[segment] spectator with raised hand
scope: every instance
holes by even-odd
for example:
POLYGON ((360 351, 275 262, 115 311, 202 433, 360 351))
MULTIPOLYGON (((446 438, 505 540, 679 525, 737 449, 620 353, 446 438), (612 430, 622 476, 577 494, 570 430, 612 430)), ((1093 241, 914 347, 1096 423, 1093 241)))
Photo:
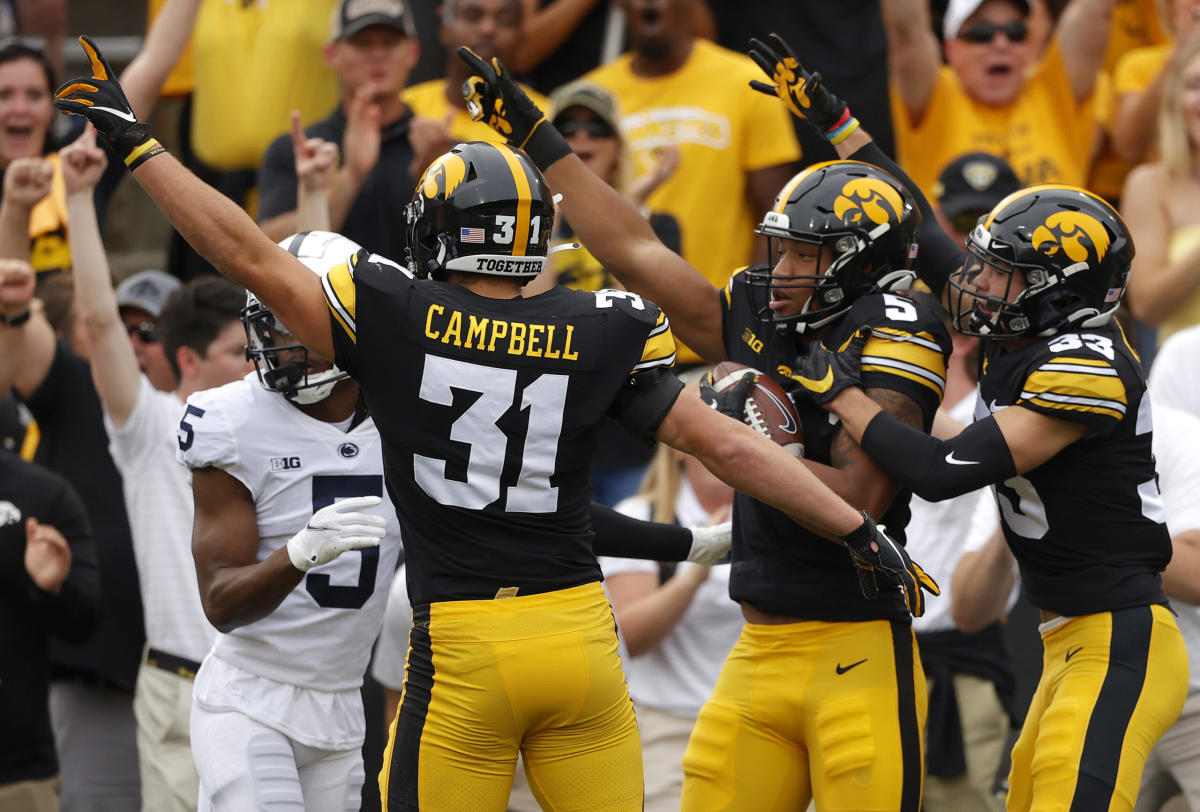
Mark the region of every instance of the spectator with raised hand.
POLYGON ((1129 284, 1128 302, 1132 315, 1142 324, 1157 329, 1159 344, 1181 329, 1200 323, 1200 182, 1195 174, 1200 165, 1200 89, 1200 39, 1193 39, 1178 46, 1166 68, 1159 121, 1160 156, 1157 162, 1141 165, 1128 176, 1121 207, 1138 247, 1129 284))
POLYGON ((120 316, 91 199, 92 188, 108 165, 104 150, 85 137, 62 152, 71 230, 77 313, 89 346, 93 381, 101 401, 114 460, 121 473, 145 611, 148 648, 138 674, 134 707, 138 725, 138 751, 144 810, 194 810, 199 786, 188 740, 192 680, 216 633, 203 614, 190 547, 193 504, 185 470, 175 462, 176 428, 184 437, 189 429, 183 403, 191 393, 236 380, 252 368, 244 356, 244 333, 239 319, 245 296, 240 288, 214 276, 196 280, 182 287, 167 305, 158 328, 168 360, 179 379, 174 392, 159 392, 139 370, 131 339, 120 316))
POLYGON ((324 58, 338 76, 341 94, 339 106, 329 116, 300 131, 297 114, 293 114, 292 134, 279 137, 267 148, 259 174, 260 200, 258 217, 263 230, 275 240, 304 229, 297 210, 298 153, 317 159, 312 150, 323 148, 309 141, 318 138, 340 149, 342 161, 328 192, 329 228, 387 257, 403 258, 404 232, 393 225, 403 220, 403 208, 410 200, 415 179, 430 161, 448 146, 445 142, 418 144, 413 136, 414 118, 399 97, 419 51, 411 20, 401 0, 387 0, 366 4, 352 0, 343 0, 338 5, 329 42, 324 47, 324 58))
POLYGON ((0 810, 7 812, 58 812, 60 780, 48 704, 51 671, 50 644, 54 637, 82 643, 94 629, 101 615, 100 582, 89 523, 78 495, 62 477, 21 459, 12 452, 0 449, 0 674, 0 706, 9 732, 0 743, 0 810))
POLYGON ((1055 183, 1083 184, 1086 180, 1095 130, 1089 99, 1104 57, 1114 0, 1072 0, 1059 19, 1045 54, 1036 53, 1028 40, 1030 3, 1025 0, 950 0, 943 19, 944 47, 940 45, 932 27, 930 0, 883 0, 882 8, 889 49, 892 105, 898 160, 928 198, 939 170, 962 153, 986 151, 1006 158, 1024 184, 1055 183))

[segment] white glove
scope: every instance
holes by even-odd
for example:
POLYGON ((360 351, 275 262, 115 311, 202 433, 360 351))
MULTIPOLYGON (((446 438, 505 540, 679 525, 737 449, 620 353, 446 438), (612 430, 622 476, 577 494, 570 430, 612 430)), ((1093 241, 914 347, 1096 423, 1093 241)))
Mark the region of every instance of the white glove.
POLYGON ((726 562, 730 553, 732 541, 732 527, 731 522, 725 522, 714 526, 689 528, 693 538, 687 561, 698 564, 709 565, 726 562))
POLYGON ((315 512, 305 527, 288 541, 287 549, 290 560, 297 569, 304 572, 329 562, 348 550, 378 546, 385 533, 385 519, 379 515, 352 511, 378 506, 382 500, 377 495, 342 499, 315 512))

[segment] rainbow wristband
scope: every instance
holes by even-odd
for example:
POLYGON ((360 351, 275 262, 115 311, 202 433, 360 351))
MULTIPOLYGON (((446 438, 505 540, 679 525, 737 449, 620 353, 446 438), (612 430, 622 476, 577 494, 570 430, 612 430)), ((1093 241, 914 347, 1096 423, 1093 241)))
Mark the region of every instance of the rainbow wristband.
POLYGON ((848 107, 846 107, 841 116, 835 124, 826 131, 825 136, 830 143, 836 145, 850 136, 859 126, 859 121, 851 115, 848 107))
POLYGON ((166 151, 156 139, 152 138, 148 138, 129 152, 124 158, 124 162, 127 168, 131 172, 147 160, 166 151))

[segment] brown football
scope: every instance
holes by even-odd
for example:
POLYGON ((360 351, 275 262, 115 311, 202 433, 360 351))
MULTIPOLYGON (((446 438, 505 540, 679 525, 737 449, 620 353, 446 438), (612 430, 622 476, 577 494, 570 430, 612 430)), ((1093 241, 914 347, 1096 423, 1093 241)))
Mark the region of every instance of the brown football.
POLYGON ((782 446, 796 457, 803 457, 803 432, 797 411, 790 397, 778 383, 760 371, 742 364, 728 361, 718 364, 713 371, 714 389, 719 392, 737 383, 747 371, 758 374, 758 381, 745 402, 743 418, 745 423, 782 446))

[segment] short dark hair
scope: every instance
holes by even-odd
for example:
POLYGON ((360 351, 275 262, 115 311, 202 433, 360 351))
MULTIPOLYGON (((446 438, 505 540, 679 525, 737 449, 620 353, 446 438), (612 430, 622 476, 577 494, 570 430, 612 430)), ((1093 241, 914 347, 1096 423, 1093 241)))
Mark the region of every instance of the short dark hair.
POLYGON ((245 303, 245 292, 242 287, 222 277, 206 275, 189 281, 173 294, 165 305, 158 326, 165 355, 177 379, 181 376, 177 358, 177 351, 186 345, 205 357, 209 346, 231 321, 240 321, 240 315, 245 303))

